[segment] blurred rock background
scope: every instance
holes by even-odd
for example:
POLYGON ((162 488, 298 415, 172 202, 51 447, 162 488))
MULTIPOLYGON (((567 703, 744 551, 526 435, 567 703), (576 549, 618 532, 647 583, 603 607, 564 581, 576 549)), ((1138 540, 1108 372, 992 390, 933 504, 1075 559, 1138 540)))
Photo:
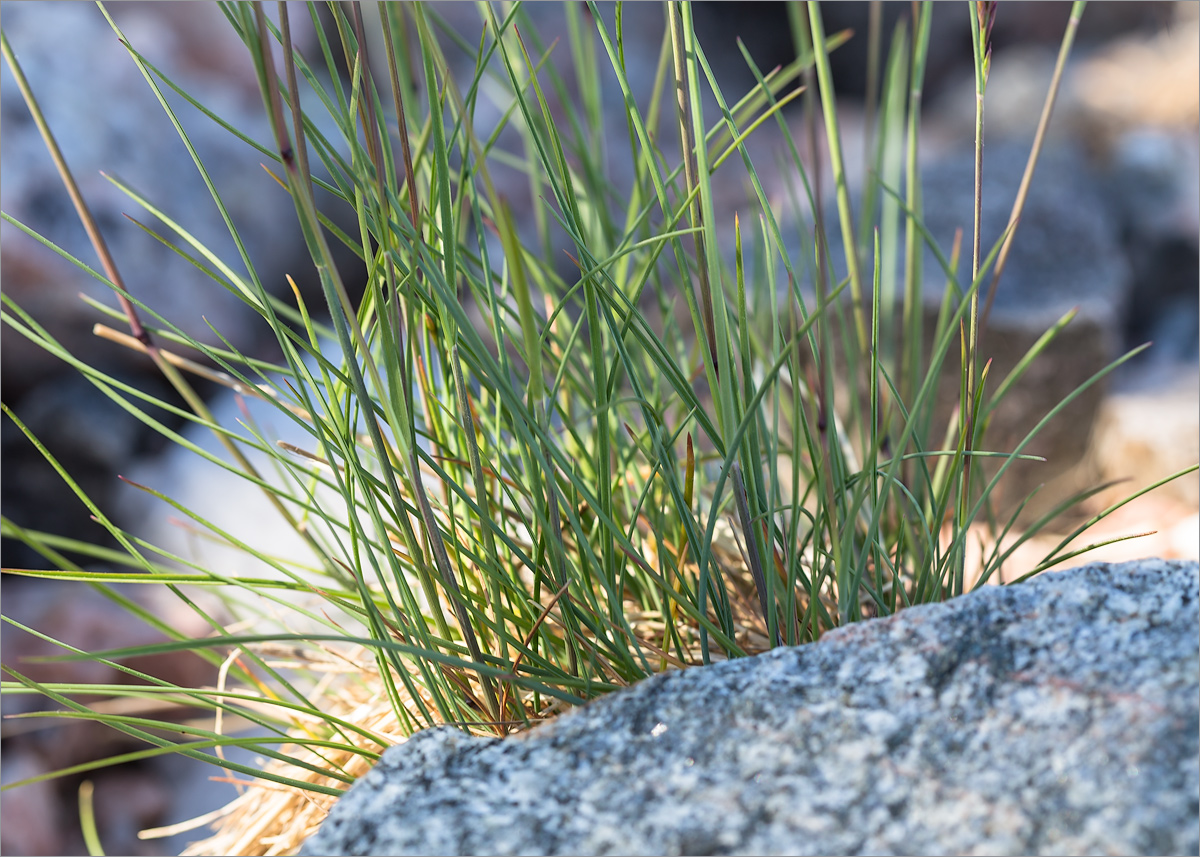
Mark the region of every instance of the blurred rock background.
MULTIPOLYGON (((1093 368, 1150 339, 1155 346, 1120 371, 1054 434, 1055 461, 1065 485, 1130 478, 1095 501, 1101 506, 1200 458, 1200 4, 1184 2, 1090 3, 1085 13, 1035 187, 1048 198, 1042 230, 1031 215, 1018 234, 1015 254, 1027 253, 1027 271, 1054 273, 1043 283, 1019 275, 1018 254, 1001 285, 1003 323, 1034 337, 1047 327, 1045 304, 1086 303, 1075 338, 1038 383, 1050 384, 1073 356, 1093 368), (1086 245, 1088 273, 1067 284, 1054 264, 1086 245)), ((271 356, 270 334, 237 300, 126 218, 129 214, 162 234, 162 227, 99 174, 103 169, 167 208, 202 240, 237 258, 203 184, 141 75, 96 8, 86 4, 4 2, 0 20, 134 295, 196 336, 212 338, 204 319, 249 353, 271 356)), ((120 505, 119 473, 167 462, 162 438, 133 419, 74 371, 6 327, 0 337, 0 395, 105 510, 120 505)), ((204 103, 261 142, 269 138, 251 63, 215 5, 130 2, 109 7, 133 44, 204 103)), ((985 163, 1001 188, 1015 187, 1039 114, 1070 4, 1005 2, 997 17, 992 75, 988 90, 985 163)), ((98 314, 78 299, 80 291, 114 307, 109 290, 5 222, 0 227, 0 285, 72 353, 122 380, 172 399, 145 357, 91 336, 98 314)), ((311 288, 309 267, 288 199, 259 166, 261 156, 179 102, 180 114, 226 203, 268 288, 283 292, 287 273, 311 288)), ((233 786, 207 783, 216 769, 165 759, 94 773, 102 837, 109 854, 177 853, 194 834, 158 842, 137 840, 137 830, 198 815, 233 797, 233 786)), ((0 74, 0 208, 94 267, 96 260, 6 66, 0 74)), ((958 4, 939 5, 935 14, 922 144, 926 175, 952 194, 957 159, 970 148, 973 114, 968 15, 958 4)), ((149 642, 151 634, 85 587, 57 586, 2 576, 4 614, 82 647, 100 649, 149 642)), ((0 429, 3 515, 23 526, 92 541, 105 533, 7 418, 0 429)), ((740 36, 763 69, 790 60, 790 38, 783 4, 715 2, 695 6, 699 35, 726 90, 740 92, 753 83, 735 46, 740 36)), ((1102 527, 1106 536, 1155 530, 1156 536, 1113 545, 1097 558, 1200 555, 1200 483, 1194 475, 1131 505, 1102 527)), ((85 853, 77 828, 77 777, 2 793, 0 851, 6 854, 85 853)), ((82 724, 69 727, 45 721, 3 721, 3 778, 6 783, 109 754, 124 746, 82 724)), ((852 27, 856 35, 832 57, 849 150, 861 132, 868 3, 826 4, 826 31, 852 27)), ((93 665, 31 665, 22 659, 46 652, 44 644, 6 624, 0 642, 4 662, 45 680, 116 680, 87 673, 93 665)), ((642 79, 649 85, 663 25, 658 4, 628 4, 630 54, 649 64, 642 79)), ((773 166, 779 141, 770 122, 750 139, 773 200, 791 177, 773 166)), ((169 659, 138 667, 186 683, 209 681, 191 659, 169 659)), ((166 598, 131 590, 170 622, 186 627, 192 615, 166 598)), ((529 7, 548 42, 565 27, 557 3, 529 7)), ((438 4, 439 11, 466 33, 478 33, 478 18, 471 4, 438 4)), ((0 548, 4 567, 39 567, 41 558, 8 538, 0 548)), ((733 170, 717 192, 730 211, 748 196, 733 170)), ((881 8, 886 36, 910 5, 886 2, 881 8)), ((4 714, 31 709, 33 697, 6 697, 4 714)), ((608 113, 615 133, 626 134, 615 97, 608 113)), ((1040 542, 1014 557, 1014 570, 1048 544, 1040 542)), ((994 202, 1006 219, 1012 191, 1006 188, 994 202)), ((1030 415, 1045 412, 1038 401, 1027 401, 1030 415)), ((532 221, 528 198, 517 215, 532 221)), ((798 129, 799 109, 786 120, 798 129)))

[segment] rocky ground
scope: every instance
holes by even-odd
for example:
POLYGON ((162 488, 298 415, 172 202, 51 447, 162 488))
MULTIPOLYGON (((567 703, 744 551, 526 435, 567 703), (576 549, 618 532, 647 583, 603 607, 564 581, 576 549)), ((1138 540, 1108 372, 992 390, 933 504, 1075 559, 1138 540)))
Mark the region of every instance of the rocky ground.
MULTIPOLYGON (((1030 277, 1054 268, 1069 250, 1087 244, 1079 265, 1040 284, 1009 272, 1012 305, 996 312, 1003 338, 1041 334, 1044 302, 1087 304, 1086 331, 1054 364, 1043 383, 1067 383, 1073 355, 1106 359, 1150 339, 1156 344, 1053 435, 1060 489, 1112 479, 1130 480, 1094 499, 1095 510, 1200 458, 1200 298, 1200 111, 1197 3, 1109 3, 1089 5, 1052 129, 1051 152, 1038 177, 1044 223, 1021 236, 1046 254, 1029 262, 1030 277)), ((195 333, 206 331, 201 315, 246 350, 271 353, 232 296, 215 289, 188 264, 123 219, 135 206, 97 173, 104 168, 154 199, 168 199, 203 239, 220 245, 221 223, 210 215, 206 192, 142 80, 96 10, 79 4, 6 4, 4 26, 136 296, 195 333)), ((161 441, 74 373, 6 328, 0 343, 3 398, 106 510, 118 507, 117 471, 166 465, 161 441)), ((249 61, 206 4, 131 4, 116 11, 132 42, 153 47, 153 59, 255 135, 265 127, 249 61)), ((166 394, 144 358, 90 336, 95 314, 74 297, 81 291, 103 300, 108 292, 5 222, 0 229, 4 291, 41 320, 75 353, 126 381, 166 394)), ((1005 4, 999 17, 988 106, 989 167, 1029 144, 1065 17, 1061 4, 1005 4)), ((235 791, 207 784, 208 768, 184 774, 178 763, 141 763, 94 775, 108 853, 177 853, 182 844, 138 841, 136 830, 211 810, 235 791)), ((276 288, 304 254, 286 198, 273 191, 256 154, 192 117, 197 144, 245 233, 250 253, 276 288)), ((0 163, 0 208, 94 264, 85 239, 6 68, 2 77, 4 134, 0 163)), ((62 588, 3 576, 4 614, 87 649, 145 643, 149 634, 83 587, 62 588)), ((1200 553, 1200 480, 1194 475, 1125 508, 1088 535, 1091 540, 1153 531, 1153 535, 1104 547, 1095 558, 1119 560, 1150 556, 1196 559, 1200 553)), ((97 538, 99 529, 8 419, 2 425, 3 514, 21 525, 79 538, 97 538)), ((966 20, 937 19, 924 143, 927 172, 947 169, 970 143, 971 94, 960 51, 966 20)), ((75 826, 77 778, 3 793, 2 851, 7 854, 85 853, 75 826)), ((3 733, 5 783, 86 760, 116 748, 82 726, 71 730, 6 720, 3 733)), ((775 63, 771 4, 755 4, 760 21, 728 4, 710 4, 700 16, 701 39, 719 39, 744 29, 766 64, 775 63)), ((6 623, 1 644, 6 665, 43 652, 43 645, 6 623)), ((1054 545, 1043 536, 1014 555, 1007 567, 1015 577, 1054 545)), ((42 560, 20 544, 3 541, 4 567, 36 567, 42 560)), ((149 667, 186 683, 205 681, 188 662, 168 659, 149 667)), ((862 128, 852 79, 844 99, 844 129, 862 128)), ((837 59, 843 74, 862 67, 858 38, 837 59)), ((191 615, 163 598, 153 604, 169 622, 187 623, 191 615)), ((657 17, 638 5, 640 36, 654 43, 657 17)), ((737 80, 737 54, 712 50, 727 80, 737 80)), ((752 138, 763 163, 773 164, 770 131, 752 138)), ((734 182, 720 191, 728 206, 735 207, 745 190, 734 182)), ((768 170, 771 196, 781 195, 787 175, 768 170)), ((3 713, 14 713, 30 700, 6 696, 3 713)), ((106 680, 105 676, 72 671, 55 679, 106 680)), ((836 4, 830 15, 854 15, 853 4, 836 4)), ((827 23, 865 30, 862 20, 827 23)), ((552 8, 538 9, 554 27, 552 8)))
POLYGON ((1025 587, 984 587, 957 599, 834 630, 813 644, 652 677, 509 740, 468 736, 450 727, 428 730, 393 748, 339 800, 300 854, 366 855, 371 854, 1140 854, 1193 853, 1198 849, 1196 791, 1200 787, 1199 708, 1200 570, 1194 562, 1149 561, 1118 566, 1091 565, 1041 577, 1025 587))

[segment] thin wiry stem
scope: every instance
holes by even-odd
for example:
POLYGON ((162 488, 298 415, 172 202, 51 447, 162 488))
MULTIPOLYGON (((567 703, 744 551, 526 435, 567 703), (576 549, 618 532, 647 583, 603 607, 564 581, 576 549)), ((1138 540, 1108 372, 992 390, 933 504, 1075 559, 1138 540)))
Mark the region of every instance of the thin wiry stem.
POLYGON ((132 335, 144 345, 149 356, 158 363, 156 346, 141 322, 136 309, 128 297, 129 293, 118 268, 92 214, 30 87, 20 64, 12 51, 6 34, 0 31, 0 45, 18 88, 40 133, 88 237, 109 279, 116 286, 116 295, 127 318, 132 335))
MULTIPOLYGON (((699 184, 692 130, 691 98, 688 85, 687 58, 684 42, 684 29, 681 19, 680 2, 673 0, 668 5, 669 24, 672 40, 679 125, 686 186, 690 194, 699 184)), ((707 343, 713 372, 719 376, 718 358, 712 295, 703 227, 703 215, 700 197, 697 193, 692 206, 691 223, 698 230, 693 234, 700 290, 699 301, 703 322, 703 334, 707 343)))
POLYGON ((1004 270, 1033 178, 1061 84, 1064 71, 1087 0, 1075 0, 1059 50, 1049 89, 1042 110, 1032 146, 1008 223, 1008 233, 996 261, 984 309, 980 321, 980 331, 985 330, 996 295, 1000 278, 1004 270))

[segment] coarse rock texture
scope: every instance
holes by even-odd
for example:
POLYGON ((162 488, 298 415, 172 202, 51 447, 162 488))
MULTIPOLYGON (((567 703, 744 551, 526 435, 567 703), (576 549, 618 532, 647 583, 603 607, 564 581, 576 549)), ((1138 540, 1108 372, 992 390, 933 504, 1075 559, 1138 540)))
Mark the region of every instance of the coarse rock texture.
POLYGON ((816 644, 658 676, 571 713, 520 738, 484 740, 447 728, 429 730, 396 747, 334 807, 321 829, 300 849, 302 854, 818 854, 824 853, 1125 854, 1198 853, 1200 568, 1194 563, 1148 560, 1124 565, 1093 564, 1010 587, 988 587, 944 604, 919 607, 829 633, 816 644))

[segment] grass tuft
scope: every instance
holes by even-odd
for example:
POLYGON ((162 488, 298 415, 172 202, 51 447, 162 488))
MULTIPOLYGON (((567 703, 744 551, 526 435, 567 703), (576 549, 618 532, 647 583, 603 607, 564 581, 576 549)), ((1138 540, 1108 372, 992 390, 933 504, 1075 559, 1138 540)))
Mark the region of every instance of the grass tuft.
MULTIPOLYGON (((992 578, 1017 546, 1054 521, 1051 514, 968 569, 968 534, 984 525, 1000 544, 1017 519, 999 521, 990 496, 1029 441, 1073 396, 1038 421, 1014 450, 988 450, 987 417, 1062 326, 1049 331, 1007 379, 989 378, 980 286, 994 297, 1083 5, 1076 2, 1009 230, 994 249, 980 246, 978 179, 969 282, 957 278, 959 249, 933 248, 948 283, 937 331, 922 330, 921 260, 927 245, 918 161, 922 94, 934 4, 920 2, 890 36, 871 35, 874 82, 864 198, 851 199, 829 56, 848 34, 826 34, 818 3, 793 8, 796 62, 764 75, 745 54, 757 85, 733 99, 721 89, 695 32, 690 3, 669 2, 652 92, 628 64, 624 8, 566 5, 567 40, 548 45, 521 4, 481 4, 477 45, 452 32, 433 6, 388 3, 369 21, 358 4, 330 4, 318 56, 304 57, 291 42, 296 4, 282 4, 275 24, 260 5, 230 1, 220 8, 254 60, 273 139, 252 144, 293 204, 326 305, 267 292, 214 185, 208 186, 248 275, 208 250, 171 214, 171 200, 152 202, 113 182, 178 239, 175 247, 218 287, 239 294, 277 341, 283 360, 268 366, 215 336, 204 342, 177 329, 129 294, 97 231, 5 36, 2 52, 55 160, 121 308, 96 334, 147 355, 182 396, 187 412, 79 361, 5 294, 3 323, 68 362, 129 413, 260 491, 305 548, 306 562, 289 561, 173 500, 162 486, 136 486, 172 504, 200 534, 238 550, 258 571, 232 574, 168 554, 120 527, 59 470, 122 548, 113 552, 3 523, 3 534, 36 548, 48 567, 5 572, 91 585, 159 626, 165 642, 114 652, 66 652, 131 674, 130 656, 191 651, 221 671, 219 686, 189 689, 136 673, 137 685, 87 686, 35 682, 10 665, 4 693, 42 695, 61 708, 51 716, 96 719, 150 747, 88 766, 175 751, 312 796, 336 796, 391 743, 435 723, 502 736, 657 672, 814 641, 831 628, 957 595, 992 578), (793 251, 746 142, 774 124, 781 158, 800 176, 811 218, 793 251), (306 441, 278 442, 250 421, 220 425, 187 378, 216 381, 259 404, 306 441), (212 631, 202 639, 185 639, 114 588, 128 583, 171 587, 212 631), (171 703, 171 718, 138 717, 77 700, 83 694, 171 703), (956 357, 961 407, 949 426, 935 421, 934 388, 956 357), (215 432, 226 457, 205 452, 161 422, 168 411, 215 432), (838 223, 823 219, 817 143, 823 125, 838 223), (347 283, 334 260, 339 244, 364 262, 365 282, 347 283), (332 193, 354 216, 344 232, 316 202, 318 190, 332 193), (235 764, 221 752, 238 745, 275 761, 263 771, 235 764), (807 112, 807 140, 795 141, 781 110, 793 101, 807 112), (736 213, 720 208, 718 182, 753 191, 736 213), (975 459, 992 456, 1004 463, 986 484, 975 459), (90 556, 113 571, 85 570, 64 552, 90 556), (527 211, 512 194, 514 173, 534 201, 527 211), (833 263, 827 229, 840 233, 843 259, 833 263), (614 135, 612 100, 624 109, 614 135)), ((994 3, 971 3, 979 166, 994 3)), ((203 175, 206 170, 165 96, 182 91, 108 20, 203 175)), ((268 853, 245 838, 220 840, 227 853, 268 853)), ((1065 541, 1031 573, 1064 558, 1065 541)), ((44 244, 83 269, 71 250, 44 244)))

